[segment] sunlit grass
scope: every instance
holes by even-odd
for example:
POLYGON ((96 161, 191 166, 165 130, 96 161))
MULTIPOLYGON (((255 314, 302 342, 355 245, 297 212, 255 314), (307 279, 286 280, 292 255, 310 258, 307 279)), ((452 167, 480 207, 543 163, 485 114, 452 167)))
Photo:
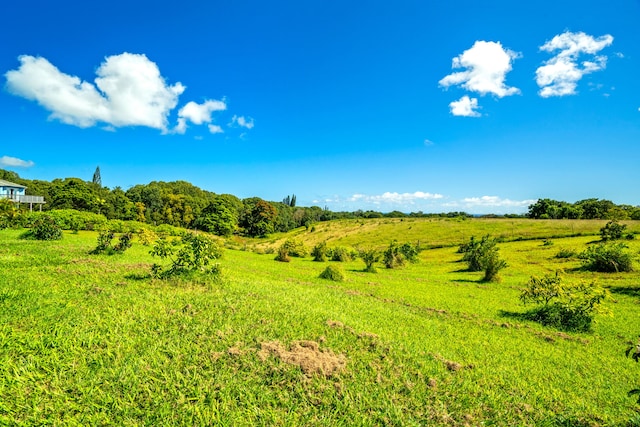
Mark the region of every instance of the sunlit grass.
MULTIPOLYGON (((365 273, 363 261, 344 262, 345 282, 331 282, 317 277, 328 264, 294 257, 290 263, 274 262, 274 255, 228 250, 222 262, 224 279, 221 283, 152 280, 148 274, 152 261, 147 248, 137 243, 123 255, 88 255, 97 240, 94 232, 66 233, 60 242, 19 241, 19 231, 2 230, 0 238, 0 425, 513 425, 623 425, 636 414, 636 402, 625 393, 640 382, 638 367, 623 355, 627 342, 640 334, 638 273, 600 274, 580 270, 578 259, 554 257, 562 247, 581 251, 595 237, 553 238, 546 247, 540 239, 499 243, 500 253, 509 263, 499 284, 481 283, 482 273, 467 272, 454 245, 422 251, 419 263, 391 270, 379 266, 378 273, 365 273), (538 275, 561 270, 569 281, 595 281, 612 289, 612 299, 606 304, 613 316, 599 316, 591 333, 565 333, 511 316, 525 310, 518 300, 519 290, 531 275, 538 275), (306 375, 300 368, 273 357, 260 358, 261 343, 278 341, 287 346, 298 340, 314 340, 321 348, 347 358, 344 370, 332 376, 306 375)), ((392 232, 383 230, 383 236, 349 234, 340 244, 387 245, 392 232)), ((457 242, 459 230, 434 231, 432 243, 457 242)), ((492 224, 494 234, 510 233, 508 223, 492 224)), ((417 235, 402 234, 402 227, 395 237, 400 241, 416 240, 417 235)), ((640 249, 640 241, 626 242, 635 255, 640 249)), ((527 233, 545 237, 534 225, 527 233)), ((463 229, 478 236, 486 230, 463 229)), ((302 239, 322 230, 298 235, 302 239)), ((549 236, 559 233, 550 225, 549 236)))

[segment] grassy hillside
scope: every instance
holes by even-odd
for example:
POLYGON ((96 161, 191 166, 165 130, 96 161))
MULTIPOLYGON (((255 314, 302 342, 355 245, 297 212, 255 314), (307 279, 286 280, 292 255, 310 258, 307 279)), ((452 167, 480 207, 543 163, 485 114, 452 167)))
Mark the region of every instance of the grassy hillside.
MULTIPOLYGON (((545 246, 539 239, 500 243, 500 254, 510 263, 498 285, 479 282, 483 274, 466 271, 454 246, 422 251, 419 264, 366 274, 361 261, 340 264, 347 277, 342 283, 317 278, 327 264, 295 257, 290 263, 274 262, 273 256, 227 249, 223 261, 224 281, 217 282, 204 278, 189 282, 154 280, 147 275, 153 260, 138 242, 122 256, 88 255, 96 242, 96 233, 66 234, 61 242, 38 242, 18 239, 19 230, 2 230, 0 240, 0 425, 444 425, 538 425, 587 426, 640 425, 635 402, 626 392, 640 384, 640 367, 623 355, 628 343, 640 333, 638 273, 597 274, 580 270, 578 260, 554 258, 559 249, 584 249, 595 237, 554 238, 545 246), (520 319, 526 308, 518 300, 519 290, 530 275, 562 270, 569 281, 596 281, 610 289, 609 316, 598 316, 591 333, 565 332, 520 319)), ((304 235, 311 247, 314 238, 336 233, 335 244, 386 245, 391 238, 445 245, 456 243, 459 237, 487 233, 515 237, 542 237, 561 234, 596 233, 602 223, 506 220, 440 221, 383 220, 377 231, 357 222, 323 223, 304 235), (405 234, 390 229, 407 226, 405 234)), ((640 250, 640 240, 627 241, 634 255, 640 250)))
MULTIPOLYGON (((420 243, 427 247, 450 246, 458 245, 472 236, 479 237, 488 234, 506 241, 537 239, 586 235, 598 235, 600 229, 608 222, 604 220, 541 220, 493 218, 459 219, 423 218, 405 218, 401 219, 363 219, 341 220, 319 223, 309 229, 301 228, 285 234, 276 234, 266 239, 238 240, 240 246, 248 246, 262 251, 275 248, 288 238, 298 238, 311 247, 320 242, 326 241, 329 246, 371 246, 381 248, 388 245, 394 239, 404 242, 420 243)), ((630 232, 640 233, 640 221, 622 221, 630 232)))

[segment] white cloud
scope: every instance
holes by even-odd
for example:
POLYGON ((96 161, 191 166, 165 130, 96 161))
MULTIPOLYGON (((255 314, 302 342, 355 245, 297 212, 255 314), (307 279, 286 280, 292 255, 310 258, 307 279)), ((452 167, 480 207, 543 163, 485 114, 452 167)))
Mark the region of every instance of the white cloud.
POLYGON ((244 127, 248 129, 252 129, 254 126, 254 122, 253 118, 249 117, 250 118, 246 118, 243 116, 238 116, 234 115, 232 118, 230 125, 234 125, 235 124, 241 127, 244 127))
POLYGON ((465 94, 460 100, 451 102, 449 105, 451 114, 455 116, 474 117, 479 117, 482 115, 477 111, 476 111, 479 107, 477 98, 470 98, 465 94))
POLYGON ((209 124, 208 127, 210 133, 215 134, 220 133, 224 133, 224 131, 219 125, 209 124))
POLYGON ((216 111, 224 111, 228 107, 224 101, 216 100, 208 100, 201 104, 191 101, 189 102, 178 111, 178 123, 173 131, 181 134, 185 133, 187 126, 187 122, 189 121, 197 125, 200 125, 204 123, 211 123, 212 119, 212 113, 216 111))
POLYGON ((369 195, 356 193, 349 197, 343 198, 336 196, 324 200, 324 202, 331 203, 342 203, 346 202, 351 203, 357 203, 377 205, 412 205, 421 201, 429 201, 441 199, 445 196, 440 194, 417 191, 413 193, 386 192, 379 195, 369 195))
POLYGON ((434 142, 428 139, 425 139, 423 143, 426 146, 431 146, 435 144, 434 142))
POLYGON ((577 82, 586 74, 601 70, 606 68, 607 56, 595 55, 606 47, 612 44, 614 38, 609 34, 596 38, 583 32, 576 33, 568 32, 557 35, 550 41, 541 46, 539 50, 551 53, 556 51, 560 51, 536 70, 536 82, 541 89, 538 94, 543 97, 572 95, 576 93, 577 82), (592 55, 589 59, 579 63, 578 58, 582 55, 592 55))
POLYGON ((472 47, 453 59, 451 68, 466 68, 466 70, 448 75, 439 81, 440 86, 446 87, 458 85, 472 92, 476 92, 482 95, 491 94, 501 97, 508 96, 520 93, 518 88, 505 86, 506 75, 512 68, 512 61, 520 56, 520 54, 502 47, 501 42, 476 41, 472 47))
POLYGON ((2 156, 4 157, 0 157, 0 165, 4 166, 13 167, 21 167, 28 168, 34 166, 34 162, 32 161, 26 161, 18 158, 7 156, 2 156))
POLYGON ((515 201, 508 199, 503 199, 497 196, 483 196, 481 197, 476 197, 464 198, 462 202, 466 208, 486 207, 505 208, 503 207, 512 208, 518 208, 527 207, 532 204, 536 202, 536 200, 531 200, 515 201))
POLYGON ((142 54, 124 53, 107 57, 97 70, 95 84, 83 81, 78 77, 62 73, 45 58, 25 55, 19 57, 20 67, 5 74, 7 81, 7 89, 14 94, 36 102, 51 112, 50 118, 59 120, 64 123, 82 127, 90 127, 99 122, 115 127, 130 126, 145 126, 162 130, 166 132, 169 112, 177 105, 179 95, 186 89, 180 82, 171 86, 166 84, 156 64, 142 54))

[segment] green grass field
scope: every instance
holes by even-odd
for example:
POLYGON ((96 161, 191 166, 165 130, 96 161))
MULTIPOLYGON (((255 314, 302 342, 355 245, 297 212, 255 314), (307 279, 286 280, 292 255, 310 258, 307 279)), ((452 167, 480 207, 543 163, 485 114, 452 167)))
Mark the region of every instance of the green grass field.
MULTIPOLYGON (((116 425, 120 426, 199 425, 300 425, 585 426, 640 425, 639 405, 626 392, 640 385, 640 367, 623 354, 640 333, 640 273, 591 273, 579 269, 579 260, 554 258, 559 249, 585 249, 605 222, 588 221, 469 220, 465 221, 407 219, 320 223, 313 232, 298 230, 291 234, 311 246, 333 234, 328 244, 384 246, 394 239, 444 247, 422 251, 419 263, 390 271, 380 267, 377 274, 363 272, 363 261, 340 263, 347 277, 342 283, 317 278, 326 265, 307 258, 293 258, 290 263, 274 262, 274 255, 229 249, 222 260, 223 280, 162 281, 150 278, 150 249, 137 243, 123 255, 88 255, 96 243, 96 232, 66 233, 62 241, 40 242, 19 239, 20 230, 0 230, 0 425, 116 425), (612 291, 605 305, 612 315, 599 315, 591 333, 571 333, 548 328, 517 316, 526 310, 517 297, 530 276, 559 271, 570 281, 595 281, 612 291), (467 272, 455 247, 462 239, 488 233, 506 239, 498 248, 510 266, 501 272, 501 283, 482 283, 482 273, 467 272), (529 239, 578 234, 582 236, 550 238, 552 245, 529 239)), ((269 240, 243 242, 245 246, 264 249, 286 237, 277 236, 269 240)), ((635 256, 640 250, 640 239, 626 242, 635 256)), ((630 230, 640 230, 640 224, 629 222, 630 230)))

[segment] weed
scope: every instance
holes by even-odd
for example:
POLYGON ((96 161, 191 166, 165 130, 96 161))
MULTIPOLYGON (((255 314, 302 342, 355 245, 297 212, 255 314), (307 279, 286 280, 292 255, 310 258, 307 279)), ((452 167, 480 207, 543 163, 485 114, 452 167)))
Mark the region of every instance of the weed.
POLYGON ((345 277, 344 272, 339 266, 333 265, 329 265, 320 273, 319 277, 325 279, 339 282, 344 281, 345 277))

